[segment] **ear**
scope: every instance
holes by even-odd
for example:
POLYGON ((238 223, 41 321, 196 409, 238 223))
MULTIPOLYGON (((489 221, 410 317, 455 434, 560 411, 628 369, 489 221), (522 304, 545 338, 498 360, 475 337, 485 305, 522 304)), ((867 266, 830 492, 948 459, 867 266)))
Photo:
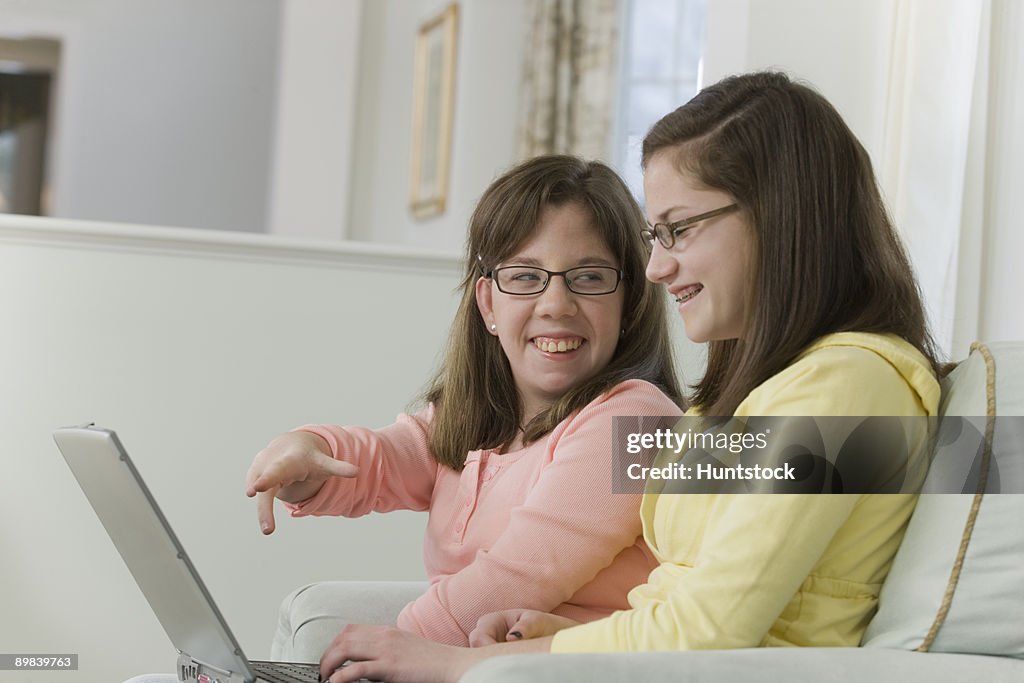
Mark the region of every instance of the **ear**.
POLYGON ((494 321, 492 298, 492 280, 480 276, 476 282, 475 289, 475 295, 477 306, 488 332, 494 336, 498 333, 490 328, 494 321))

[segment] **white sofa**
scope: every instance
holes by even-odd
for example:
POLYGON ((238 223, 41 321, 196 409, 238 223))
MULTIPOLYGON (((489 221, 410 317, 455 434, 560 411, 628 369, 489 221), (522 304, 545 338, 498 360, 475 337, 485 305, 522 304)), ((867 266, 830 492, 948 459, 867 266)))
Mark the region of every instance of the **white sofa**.
MULTIPOLYGON (((678 652, 569 655, 524 655, 494 658, 475 667, 463 679, 466 683, 570 681, 700 681, 816 683, 824 681, 910 681, 1014 683, 1024 682, 1024 494, 984 493, 954 495, 930 493, 922 495, 880 599, 880 605, 860 648, 784 648, 678 652)), ((344 623, 388 623, 423 584, 332 582, 303 587, 285 599, 273 654, 277 658, 313 661, 344 623)), ((943 380, 942 414, 981 417, 1024 416, 1024 343, 980 345, 943 380)), ((1020 482, 1024 443, 1018 425, 1024 418, 998 423, 989 453, 990 475, 1020 482)), ((934 465, 924 489, 943 473, 934 465)), ((943 467, 964 470, 964 463, 945 463, 943 467)))

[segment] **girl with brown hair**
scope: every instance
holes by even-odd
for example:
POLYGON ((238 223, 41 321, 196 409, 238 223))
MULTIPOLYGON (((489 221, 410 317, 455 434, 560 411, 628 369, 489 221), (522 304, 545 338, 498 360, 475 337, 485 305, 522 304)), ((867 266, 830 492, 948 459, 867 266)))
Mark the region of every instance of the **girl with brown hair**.
MULTIPOLYGON (((424 553, 430 587, 396 616, 399 628, 442 643, 467 646, 469 634, 485 612, 527 605, 587 622, 626 607, 625 592, 643 581, 655 563, 643 541, 637 512, 640 496, 614 495, 610 476, 612 421, 614 415, 679 415, 680 393, 675 375, 662 297, 644 277, 646 254, 641 234, 643 215, 622 181, 605 165, 562 155, 528 160, 497 179, 484 194, 470 221, 461 298, 443 363, 425 394, 426 408, 380 430, 314 424, 279 436, 257 455, 247 477, 247 495, 255 496, 263 533, 274 531, 273 498, 282 500, 293 515, 338 515, 350 517, 399 509, 430 511, 424 553)), ((291 660, 318 657, 344 622, 344 615, 321 619, 295 613, 298 605, 318 602, 317 588, 306 587, 286 600, 272 656, 291 660)))

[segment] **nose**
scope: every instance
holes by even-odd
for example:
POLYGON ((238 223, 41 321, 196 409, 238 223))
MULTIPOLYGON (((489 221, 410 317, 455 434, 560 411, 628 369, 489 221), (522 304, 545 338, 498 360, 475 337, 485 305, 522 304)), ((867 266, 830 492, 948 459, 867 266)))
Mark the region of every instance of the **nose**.
POLYGON ((664 283, 670 281, 676 272, 678 265, 676 258, 655 239, 653 245, 645 272, 647 279, 656 283, 664 283))
POLYGON ((569 290, 564 276, 553 276, 547 287, 540 295, 536 307, 537 313, 542 316, 556 318, 572 316, 577 312, 577 302, 574 294, 569 290))

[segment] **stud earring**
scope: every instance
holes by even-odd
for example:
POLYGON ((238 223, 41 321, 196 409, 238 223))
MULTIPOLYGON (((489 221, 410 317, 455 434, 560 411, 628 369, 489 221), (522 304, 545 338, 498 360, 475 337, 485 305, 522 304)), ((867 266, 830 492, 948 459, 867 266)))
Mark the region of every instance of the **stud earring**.
POLYGON ((496 331, 497 327, 496 324, 492 323, 490 326, 490 330, 493 332, 496 331))

